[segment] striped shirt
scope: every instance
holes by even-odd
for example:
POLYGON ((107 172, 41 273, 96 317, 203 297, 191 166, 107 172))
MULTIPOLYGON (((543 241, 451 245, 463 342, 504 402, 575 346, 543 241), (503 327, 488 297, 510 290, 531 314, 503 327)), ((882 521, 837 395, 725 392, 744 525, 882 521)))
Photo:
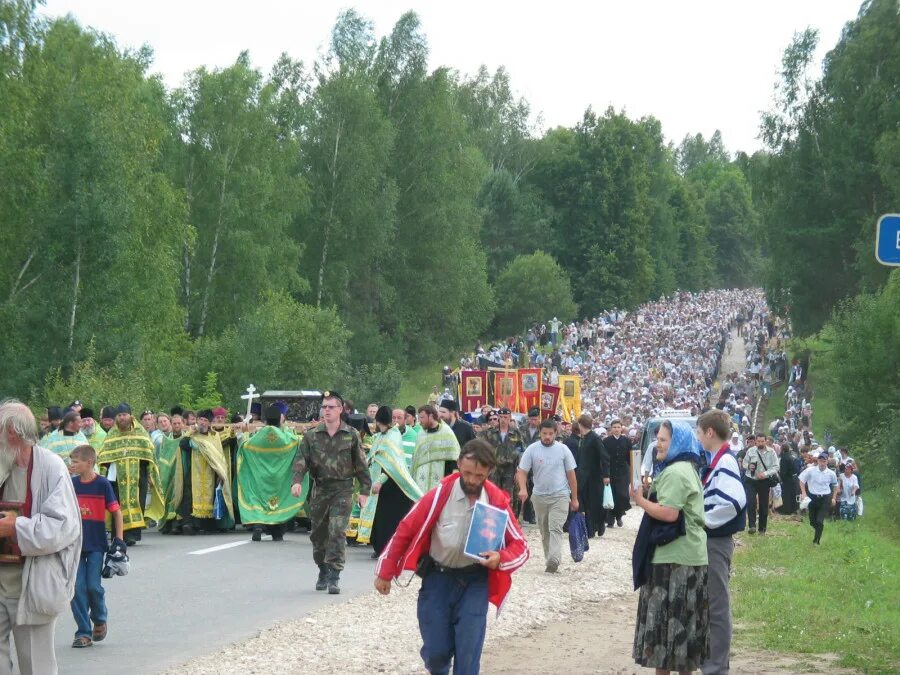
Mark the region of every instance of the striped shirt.
MULTIPOLYGON (((735 519, 746 506, 746 493, 740 475, 740 471, 736 457, 728 451, 723 453, 714 467, 704 477, 704 514, 705 526, 711 530, 721 527, 735 519)), ((707 462, 711 463, 714 456, 707 452, 707 462)))

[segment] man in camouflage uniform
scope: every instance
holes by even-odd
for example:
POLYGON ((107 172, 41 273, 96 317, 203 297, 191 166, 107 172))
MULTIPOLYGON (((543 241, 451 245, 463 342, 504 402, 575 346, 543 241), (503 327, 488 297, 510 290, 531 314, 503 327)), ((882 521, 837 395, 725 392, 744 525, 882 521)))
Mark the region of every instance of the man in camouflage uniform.
POLYGON ((340 594, 339 577, 345 562, 346 533, 352 508, 353 478, 357 479, 360 485, 359 504, 364 507, 372 485, 366 458, 357 431, 342 421, 343 399, 335 392, 325 392, 321 409, 321 422, 305 433, 299 445, 293 468, 292 495, 300 497, 304 475, 309 471, 314 484, 314 496, 310 507, 311 531, 310 538, 313 545, 313 557, 320 570, 315 590, 327 590, 331 594, 340 594))
POLYGON ((491 481, 510 495, 511 501, 514 505, 514 512, 518 513, 518 496, 515 487, 515 476, 519 459, 524 451, 524 444, 522 434, 512 422, 511 411, 507 408, 501 408, 498 412, 498 427, 489 426, 479 433, 478 437, 488 442, 495 451, 497 464, 489 477, 491 481))

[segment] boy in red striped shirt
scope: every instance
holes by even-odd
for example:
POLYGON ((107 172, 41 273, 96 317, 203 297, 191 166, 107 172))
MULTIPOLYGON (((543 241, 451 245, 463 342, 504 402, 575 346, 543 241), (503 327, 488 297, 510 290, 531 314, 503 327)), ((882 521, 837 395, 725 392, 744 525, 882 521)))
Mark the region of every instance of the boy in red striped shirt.
POLYGON ((95 472, 96 452, 90 445, 80 445, 70 453, 70 470, 81 513, 83 534, 82 551, 78 569, 75 591, 71 606, 77 626, 73 648, 91 647, 94 641, 102 641, 107 635, 107 610, 104 590, 101 583, 101 573, 107 548, 105 517, 108 510, 112 515, 115 535, 119 540, 123 539, 123 519, 119 504, 109 481, 95 472))

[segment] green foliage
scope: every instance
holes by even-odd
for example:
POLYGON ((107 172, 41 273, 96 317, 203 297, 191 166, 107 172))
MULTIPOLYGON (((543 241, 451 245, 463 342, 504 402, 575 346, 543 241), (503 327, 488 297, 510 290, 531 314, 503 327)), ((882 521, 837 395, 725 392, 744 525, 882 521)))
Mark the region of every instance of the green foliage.
POLYGON ((223 405, 223 398, 218 389, 218 374, 215 372, 207 372, 204 378, 201 391, 198 395, 194 396, 194 391, 192 386, 188 384, 182 386, 179 398, 180 405, 186 409, 192 410, 196 412, 206 409, 211 409, 223 405))
POLYGON ((370 402, 388 402, 396 400, 403 378, 403 373, 392 359, 385 363, 365 364, 359 365, 353 369, 341 391, 344 396, 354 401, 358 409, 362 409, 370 402))
POLYGON ((218 373, 218 379, 226 404, 233 409, 239 409, 240 396, 251 382, 261 391, 268 389, 292 389, 331 388, 331 384, 345 381, 347 362, 347 332, 334 309, 320 309, 297 302, 284 292, 271 291, 266 294, 261 303, 235 324, 216 337, 202 339, 197 343, 197 371, 218 373))
MULTIPOLYGON (((0 359, 16 366, 0 372, 0 389, 25 396, 50 373, 60 388, 91 353, 96 372, 128 372, 135 385, 117 393, 155 407, 180 399, 194 403, 208 372, 217 373, 220 398, 233 405, 246 385, 324 387, 338 384, 359 400, 395 398, 402 372, 468 347, 489 328, 515 330, 526 320, 591 315, 614 306, 628 308, 676 290, 757 283, 760 239, 770 251, 793 250, 775 239, 793 195, 783 187, 811 172, 801 160, 763 154, 731 160, 719 133, 689 136, 677 149, 665 140, 658 120, 588 110, 578 124, 543 133, 504 67, 463 76, 448 68, 428 69, 429 45, 415 12, 405 13, 386 36, 378 37, 370 20, 351 9, 339 15, 326 52, 309 66, 282 55, 268 75, 253 67, 246 51, 225 68, 197 67, 172 91, 150 74, 150 50, 129 51, 69 18, 42 22, 29 0, 0 0, 0 246, 0 321, 6 328, 0 359), (528 286, 514 276, 528 255, 548 277, 528 286)), ((828 140, 833 177, 843 151, 834 124, 811 118, 809 101, 844 107, 843 126, 862 109, 851 101, 846 88, 873 64, 870 45, 883 31, 866 17, 884 14, 883 3, 872 2, 829 59, 828 91, 844 92, 841 102, 826 100, 805 76, 813 35, 799 41, 787 60, 782 115, 771 117, 773 145, 783 156, 828 140)), ((854 189, 866 196, 865 176, 894 186, 900 135, 887 124, 893 56, 866 97, 876 133, 865 132, 867 168, 852 167, 854 189)), ((773 266, 765 274, 771 298, 790 300, 797 272, 773 266)), ((838 209, 831 225, 858 228, 863 219, 838 209)), ((797 202, 823 188, 814 175, 797 202)), ((897 197, 896 188, 879 188, 876 203, 897 197)), ((826 282, 841 285, 840 271, 826 282)), ((855 248, 842 248, 850 263, 855 248)))
POLYGON ((155 402, 147 394, 142 373, 138 370, 128 369, 119 358, 108 365, 98 365, 95 346, 91 342, 87 348, 85 358, 75 364, 66 375, 61 368, 51 369, 47 374, 40 389, 31 392, 30 401, 38 407, 46 407, 50 405, 67 405, 70 401, 80 400, 88 407, 92 407, 98 416, 102 406, 128 402, 135 408, 155 402))
POLYGON ((882 292, 875 294, 863 294, 840 306, 827 326, 830 348, 823 366, 832 382, 837 408, 840 412, 840 433, 842 439, 850 444, 855 457, 860 459, 873 483, 892 483, 900 474, 900 445, 897 441, 898 423, 900 419, 900 270, 894 270, 882 292))
POLYGON ((541 251, 532 254, 515 258, 503 271, 498 278, 494 288, 498 303, 495 322, 498 334, 509 335, 520 334, 533 323, 555 316, 566 323, 577 316, 577 307, 573 299, 570 281, 565 272, 551 256, 541 251))
POLYGON ((897 121, 900 117, 900 99, 895 95, 900 84, 900 41, 896 40, 898 21, 896 0, 872 0, 863 4, 858 17, 846 25, 839 42, 826 56, 822 77, 816 80, 810 74, 818 36, 811 30, 797 35, 785 52, 781 82, 776 90, 777 108, 764 118, 763 135, 773 152, 766 171, 767 205, 764 215, 766 245, 771 255, 766 287, 771 300, 789 309, 794 328, 804 336, 815 332, 827 321, 838 302, 863 290, 874 290, 885 282, 888 270, 876 263, 872 254, 874 224, 881 214, 894 209, 897 202, 897 121))

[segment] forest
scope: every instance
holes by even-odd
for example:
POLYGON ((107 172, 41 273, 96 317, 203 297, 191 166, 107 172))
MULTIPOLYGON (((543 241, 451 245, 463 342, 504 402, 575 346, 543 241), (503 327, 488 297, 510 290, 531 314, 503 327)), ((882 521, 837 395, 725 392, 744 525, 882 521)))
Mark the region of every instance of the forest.
POLYGON ((816 31, 803 31, 786 47, 773 107, 759 121, 765 149, 751 154, 729 150, 719 132, 669 141, 655 117, 633 119, 620 109, 588 110, 570 126, 545 129, 504 68, 460 74, 451 64, 428 68, 428 41, 416 13, 403 14, 388 35, 377 36, 369 19, 352 9, 338 15, 326 52, 312 64, 295 61, 285 53, 266 74, 243 52, 225 69, 196 68, 173 90, 154 74, 150 48, 126 46, 69 18, 43 19, 33 0, 0 0, 0 363, 0 392, 37 403, 60 402, 73 391, 105 403, 127 399, 150 407, 190 402, 205 391, 219 391, 232 406, 250 381, 260 388, 337 388, 357 400, 391 400, 408 369, 470 350, 476 339, 502 337, 555 314, 565 321, 615 307, 627 309, 678 290, 764 286, 773 308, 789 316, 798 334, 816 333, 847 298, 879 292, 889 276, 871 254, 877 216, 900 206, 900 47, 897 5, 894 0, 867 0, 816 71, 816 31))

